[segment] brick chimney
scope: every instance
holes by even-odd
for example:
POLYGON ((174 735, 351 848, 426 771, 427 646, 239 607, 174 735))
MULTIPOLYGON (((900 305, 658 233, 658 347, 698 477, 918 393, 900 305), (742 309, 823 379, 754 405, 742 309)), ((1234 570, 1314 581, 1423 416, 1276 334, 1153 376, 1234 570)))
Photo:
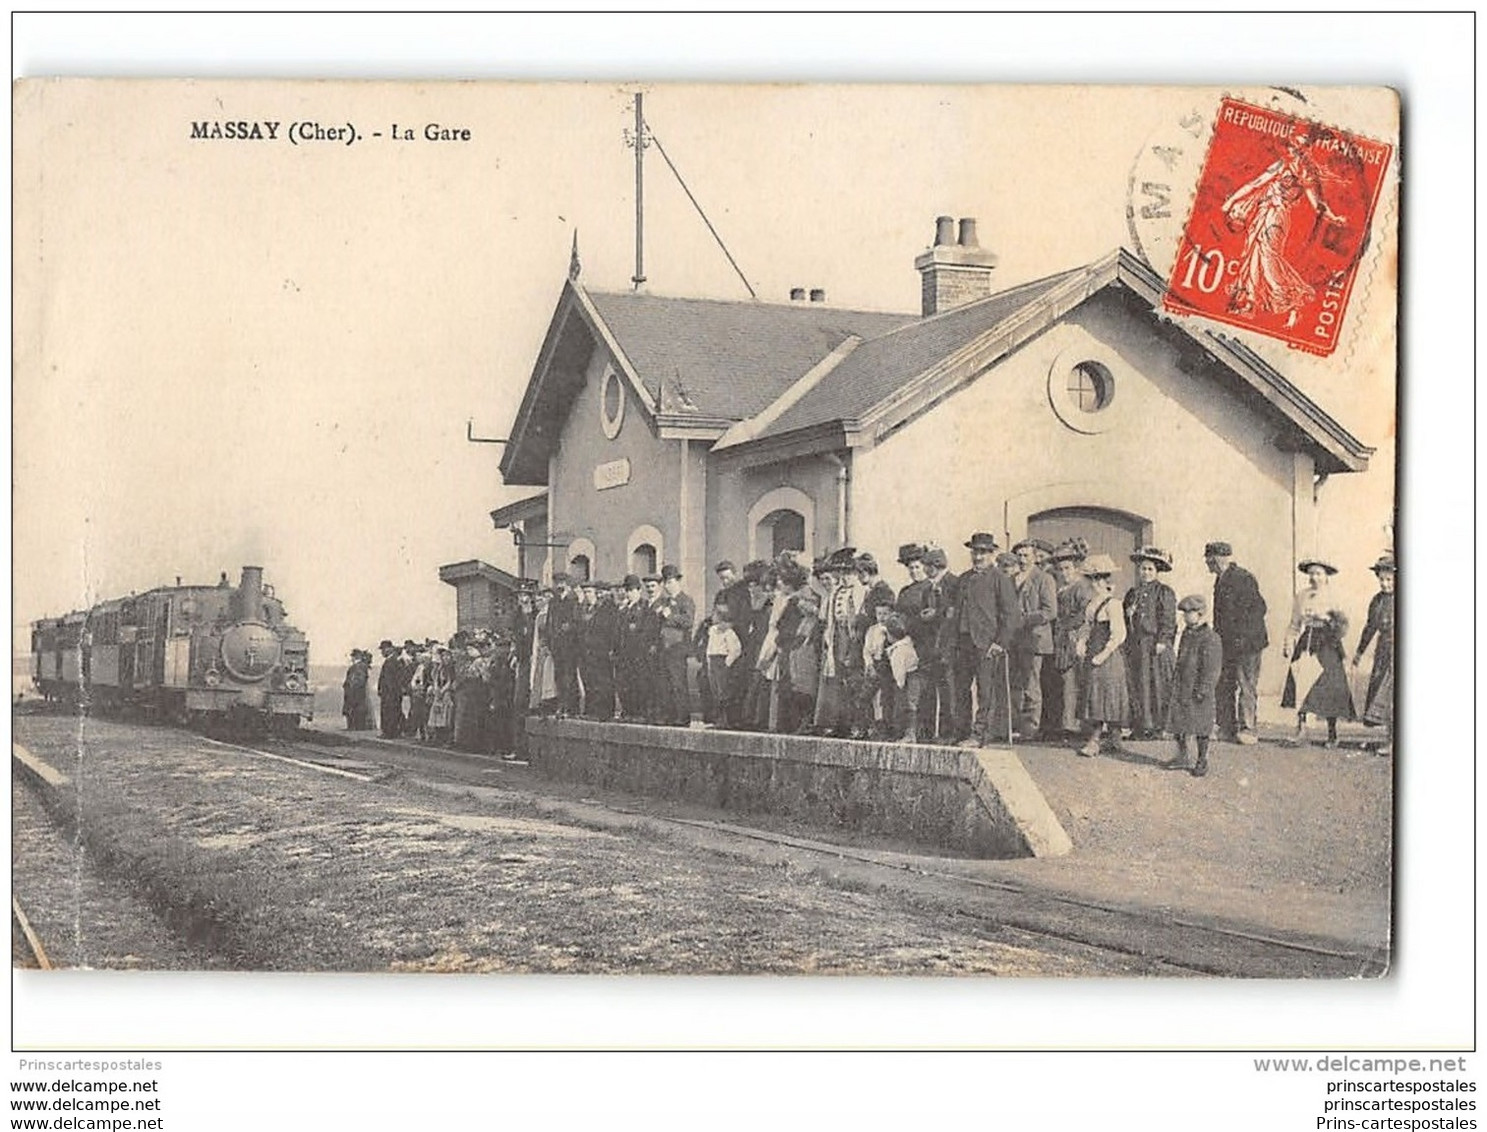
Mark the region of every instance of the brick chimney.
POLYGON ((936 218, 936 235, 934 245, 915 259, 914 266, 922 276, 922 315, 926 317, 988 297, 992 293, 991 276, 997 262, 996 254, 979 247, 975 218, 960 218, 957 239, 955 218, 946 216, 936 218))

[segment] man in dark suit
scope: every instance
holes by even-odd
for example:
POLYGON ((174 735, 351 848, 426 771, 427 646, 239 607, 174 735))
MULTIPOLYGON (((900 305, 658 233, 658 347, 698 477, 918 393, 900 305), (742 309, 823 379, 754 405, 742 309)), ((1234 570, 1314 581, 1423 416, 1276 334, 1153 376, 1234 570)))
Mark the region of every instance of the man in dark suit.
POLYGON ((1207 567, 1215 576, 1213 599, 1213 626, 1223 645, 1223 661, 1215 702, 1218 728, 1221 734, 1243 744, 1256 744, 1257 686, 1262 654, 1269 642, 1265 619, 1267 607, 1254 576, 1233 562, 1231 544, 1215 540, 1206 544, 1204 553, 1207 567))
POLYGON ((696 616, 695 604, 690 596, 681 590, 682 574, 676 565, 666 564, 661 571, 662 595, 655 608, 659 616, 662 653, 662 670, 664 682, 662 722, 685 727, 691 724, 691 700, 688 676, 688 659, 690 655, 696 616))
POLYGON ((544 634, 553 659, 554 677, 557 688, 559 713, 568 716, 578 715, 580 710, 578 676, 581 647, 579 616, 579 600, 572 587, 571 577, 566 573, 560 572, 553 577, 555 591, 548 607, 544 634))
POLYGON ((584 691, 584 713, 586 718, 607 721, 614 716, 614 653, 618 629, 617 608, 607 592, 611 588, 603 583, 588 582, 581 587, 582 603, 580 610, 580 668, 584 691))
POLYGON ((959 628, 967 659, 975 659, 976 716, 964 746, 984 746, 1001 736, 1011 736, 1009 689, 1008 651, 1021 625, 1020 602, 1015 581, 1005 572, 994 567, 998 546, 992 534, 978 531, 965 545, 972 550, 973 569, 961 578, 959 599, 960 609, 959 628))
POLYGON ((403 723, 402 704, 406 681, 405 670, 398 650, 391 640, 385 639, 378 646, 383 659, 378 681, 381 736, 391 740, 400 737, 403 723))
POLYGON ((626 576, 622 584, 623 598, 616 615, 615 674, 622 719, 627 722, 647 722, 653 711, 651 699, 653 687, 651 669, 659 636, 659 624, 650 605, 644 600, 642 580, 634 574, 626 576))
POLYGON ((934 732, 935 740, 944 743, 960 742, 970 733, 970 690, 972 666, 969 672, 961 672, 959 624, 960 578, 948 570, 948 556, 941 547, 926 546, 923 561, 929 590, 924 599, 925 611, 919 615, 926 622, 929 662, 924 671, 919 720, 921 729, 934 728, 937 713, 938 725, 934 732))

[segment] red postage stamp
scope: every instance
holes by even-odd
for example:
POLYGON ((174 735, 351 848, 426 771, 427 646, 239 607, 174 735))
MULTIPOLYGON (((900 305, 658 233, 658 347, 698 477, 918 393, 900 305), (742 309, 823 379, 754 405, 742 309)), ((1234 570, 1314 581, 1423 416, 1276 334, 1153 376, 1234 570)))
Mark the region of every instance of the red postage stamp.
POLYGON ((1297 348, 1325 356, 1335 350, 1392 150, 1390 145, 1237 100, 1225 99, 1222 103, 1163 303, 1172 313, 1200 315, 1277 338, 1297 348))

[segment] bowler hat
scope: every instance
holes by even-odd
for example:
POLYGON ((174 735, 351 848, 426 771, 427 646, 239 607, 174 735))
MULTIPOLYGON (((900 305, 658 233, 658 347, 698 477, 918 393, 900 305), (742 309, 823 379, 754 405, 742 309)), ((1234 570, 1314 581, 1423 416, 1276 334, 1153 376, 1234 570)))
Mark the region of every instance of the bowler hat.
POLYGON ((1212 541, 1205 544, 1204 553, 1204 557, 1232 557, 1233 551, 1230 543, 1223 541, 1212 541))
POLYGON ((732 571, 736 572, 737 568, 731 560, 724 559, 716 564, 715 568, 715 572, 720 574, 725 571, 732 571))
POLYGON ((1298 570, 1303 573, 1309 573, 1313 567, 1320 567, 1330 576, 1337 574, 1339 570, 1328 561, 1314 557, 1305 559, 1298 563, 1298 570))
POLYGON ((1192 594, 1182 598, 1178 603, 1178 610, 1183 611, 1195 610, 1204 613, 1208 612, 1208 600, 1203 594, 1192 594))
POLYGON ((655 573, 648 573, 642 577, 641 581, 648 584, 651 583, 659 583, 662 579, 662 575, 655 573))
POLYGON ((1153 546, 1143 546, 1130 555, 1130 561, 1135 562, 1149 561, 1154 564, 1159 572, 1170 572, 1172 568, 1172 557, 1169 552, 1153 546))
POLYGON ((404 639, 403 648, 411 650, 415 650, 419 647, 416 642, 411 639, 404 639))
POLYGON ((1116 567, 1112 558, 1108 554, 1098 553, 1089 556, 1085 561, 1082 572, 1086 577, 1107 577, 1113 575, 1116 571, 1116 567))
POLYGON ((1396 573, 1396 566, 1393 554, 1383 554, 1370 569, 1377 574, 1384 573, 1396 573))
POLYGON ((922 560, 926 552, 926 547, 916 543, 902 544, 898 550, 897 561, 904 566, 912 562, 922 560))
POLYGON ((642 581, 640 577, 634 574, 628 574, 622 579, 621 587, 627 590, 633 589, 638 590, 642 588, 642 581))
POLYGON ((1055 548, 1052 554, 1053 562, 1070 561, 1078 562, 1082 561, 1088 556, 1089 548, 1086 539, 1077 537, 1064 541, 1055 548))
POLYGON ((998 549, 998 544, 994 535, 988 532, 975 532, 964 545, 974 551, 994 551, 998 549))
POLYGON ((385 649, 392 649, 396 647, 390 639, 383 639, 378 646, 379 651, 385 649))
POLYGON ((948 556, 942 548, 935 546, 925 547, 923 558, 926 568, 933 569, 943 569, 948 568, 948 556))
POLYGON ((683 575, 680 569, 673 564, 668 563, 663 566, 659 576, 661 580, 677 579, 681 579, 683 575))

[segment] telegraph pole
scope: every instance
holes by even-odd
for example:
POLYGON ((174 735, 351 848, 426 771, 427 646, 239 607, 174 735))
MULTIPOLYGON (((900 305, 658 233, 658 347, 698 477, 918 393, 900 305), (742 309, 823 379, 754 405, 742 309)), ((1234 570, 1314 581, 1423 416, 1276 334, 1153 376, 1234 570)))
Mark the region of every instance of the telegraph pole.
POLYGON ((638 92, 634 96, 634 135, 630 141, 635 150, 635 223, 636 227, 635 244, 635 272, 631 282, 637 291, 646 281, 643 264, 643 152, 649 143, 643 116, 643 94, 638 92))

